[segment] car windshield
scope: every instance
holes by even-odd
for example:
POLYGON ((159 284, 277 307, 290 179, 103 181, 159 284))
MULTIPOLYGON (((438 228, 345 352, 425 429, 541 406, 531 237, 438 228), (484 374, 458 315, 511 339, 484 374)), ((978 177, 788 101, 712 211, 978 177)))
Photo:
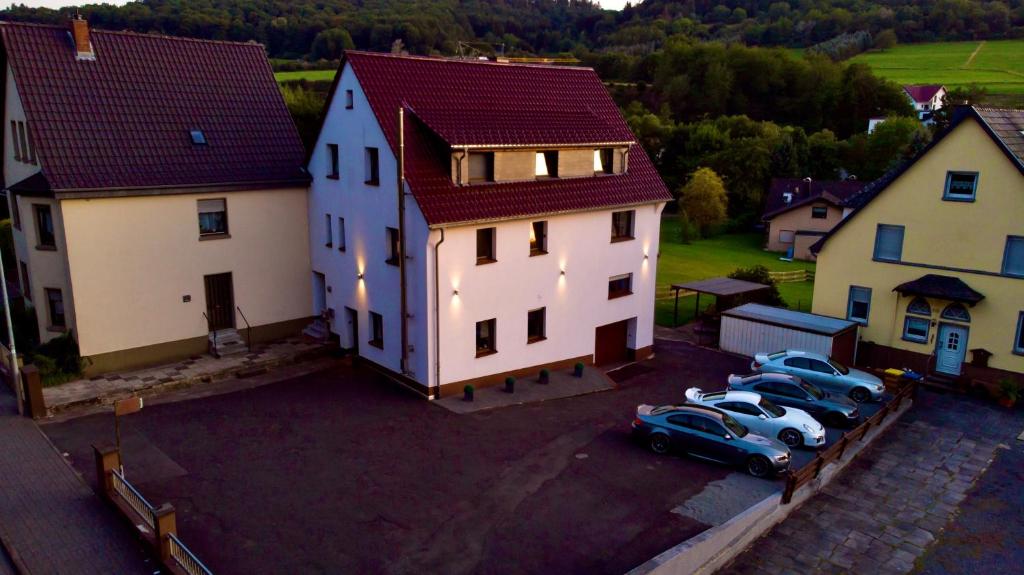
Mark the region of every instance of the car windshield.
POLYGON ((837 371, 843 375, 848 375, 850 371, 846 366, 841 363, 830 357, 829 356, 828 361, 837 371))
POLYGON ((758 404, 762 409, 772 417, 775 418, 781 417, 785 415, 785 411, 781 408, 770 401, 762 397, 758 404))
POLYGON ((825 397, 823 392, 818 388, 806 382, 801 380, 799 384, 801 388, 815 398, 819 400, 825 397))
POLYGON ((733 436, 740 438, 745 437, 748 433, 748 429, 732 417, 727 414, 722 414, 722 421, 729 431, 735 435, 733 436))

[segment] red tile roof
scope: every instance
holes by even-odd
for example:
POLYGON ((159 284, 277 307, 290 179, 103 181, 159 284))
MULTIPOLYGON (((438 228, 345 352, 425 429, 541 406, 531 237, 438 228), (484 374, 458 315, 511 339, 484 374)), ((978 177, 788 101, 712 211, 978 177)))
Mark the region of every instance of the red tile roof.
POLYGON ((350 51, 343 61, 351 65, 393 151, 397 151, 397 111, 403 104, 407 110, 406 175, 408 184, 429 225, 437 225, 503 219, 667 201, 672 197, 639 144, 631 146, 627 174, 457 186, 451 180, 449 153, 452 147, 479 145, 484 146, 579 145, 636 141, 596 73, 590 69, 413 57, 350 51))
POLYGON ((283 101, 262 45, 207 41, 123 32, 90 30, 96 61, 77 60, 67 27, 1 23, 0 33, 26 114, 28 129, 45 179, 53 191, 70 191, 201 186, 302 184, 309 179, 303 167, 304 154, 300 138, 283 101), (209 144, 203 146, 192 145, 189 130, 202 130, 209 144))
POLYGON ((939 90, 943 89, 943 85, 908 85, 903 87, 907 93, 915 102, 922 103, 929 102, 939 90))

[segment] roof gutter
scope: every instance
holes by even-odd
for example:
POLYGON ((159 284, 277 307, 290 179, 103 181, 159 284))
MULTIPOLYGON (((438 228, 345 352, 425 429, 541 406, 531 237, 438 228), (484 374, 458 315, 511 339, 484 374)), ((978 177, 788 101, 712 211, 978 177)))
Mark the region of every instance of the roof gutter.
POLYGON ((311 180, 308 176, 300 179, 265 181, 260 181, 214 184, 196 184, 106 188, 86 188, 53 190, 54 196, 58 199, 78 199, 162 195, 251 190, 261 188, 275 188, 295 186, 308 186, 311 180))
POLYGON ((535 213, 493 218, 489 218, 428 224, 428 229, 440 229, 485 224, 498 222, 540 218, 559 215, 594 212, 636 207, 665 203, 672 201, 669 199, 660 199, 627 204, 602 206, 591 208, 562 210, 558 211, 535 213))

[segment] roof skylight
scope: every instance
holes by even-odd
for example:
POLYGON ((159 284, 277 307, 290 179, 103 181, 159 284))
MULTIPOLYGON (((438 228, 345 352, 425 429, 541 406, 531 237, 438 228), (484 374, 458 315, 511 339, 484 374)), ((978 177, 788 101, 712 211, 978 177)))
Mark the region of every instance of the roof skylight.
POLYGON ((190 134, 191 140, 194 145, 206 145, 207 141, 204 132, 201 130, 190 130, 190 134))

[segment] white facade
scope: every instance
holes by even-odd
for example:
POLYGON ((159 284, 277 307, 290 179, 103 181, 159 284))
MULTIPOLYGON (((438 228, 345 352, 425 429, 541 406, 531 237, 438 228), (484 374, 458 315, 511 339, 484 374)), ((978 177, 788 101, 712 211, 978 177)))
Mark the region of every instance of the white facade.
MULTIPOLYGON (((653 343, 654 295, 661 203, 477 224, 430 228, 410 193, 405 202, 408 350, 407 377, 434 393, 437 387, 594 354, 596 327, 624 320, 628 321, 627 347, 636 351, 653 343), (612 211, 634 209, 634 240, 611 242, 612 211), (495 227, 496 263, 476 264, 476 229, 495 227), (496 319, 496 353, 477 358, 476 322, 496 319), (527 344, 527 312, 546 308, 545 339, 527 344), (531 222, 547 221, 547 254, 530 256, 531 222), (609 277, 632 273, 632 294, 609 300, 609 277)), ((358 347, 359 355, 396 373, 401 373, 400 267, 388 263, 387 227, 398 229, 397 162, 349 64, 344 65, 308 166, 313 179, 309 204, 314 293, 334 314, 329 326, 345 348, 358 347), (379 185, 367 185, 364 155, 367 146, 379 149, 379 185), (383 317, 383 348, 371 346, 371 311, 383 317), (329 145, 338 145, 339 177, 328 177, 332 173, 329 145), (344 219, 344 239, 339 238, 339 217, 344 219), (347 91, 352 90, 352 109, 346 107, 347 91), (318 274, 323 274, 324 289, 316 288, 318 274)))
POLYGON ((925 101, 917 101, 908 94, 908 98, 921 120, 930 121, 933 113, 943 107, 943 101, 946 94, 945 88, 941 86, 929 100, 925 101))

